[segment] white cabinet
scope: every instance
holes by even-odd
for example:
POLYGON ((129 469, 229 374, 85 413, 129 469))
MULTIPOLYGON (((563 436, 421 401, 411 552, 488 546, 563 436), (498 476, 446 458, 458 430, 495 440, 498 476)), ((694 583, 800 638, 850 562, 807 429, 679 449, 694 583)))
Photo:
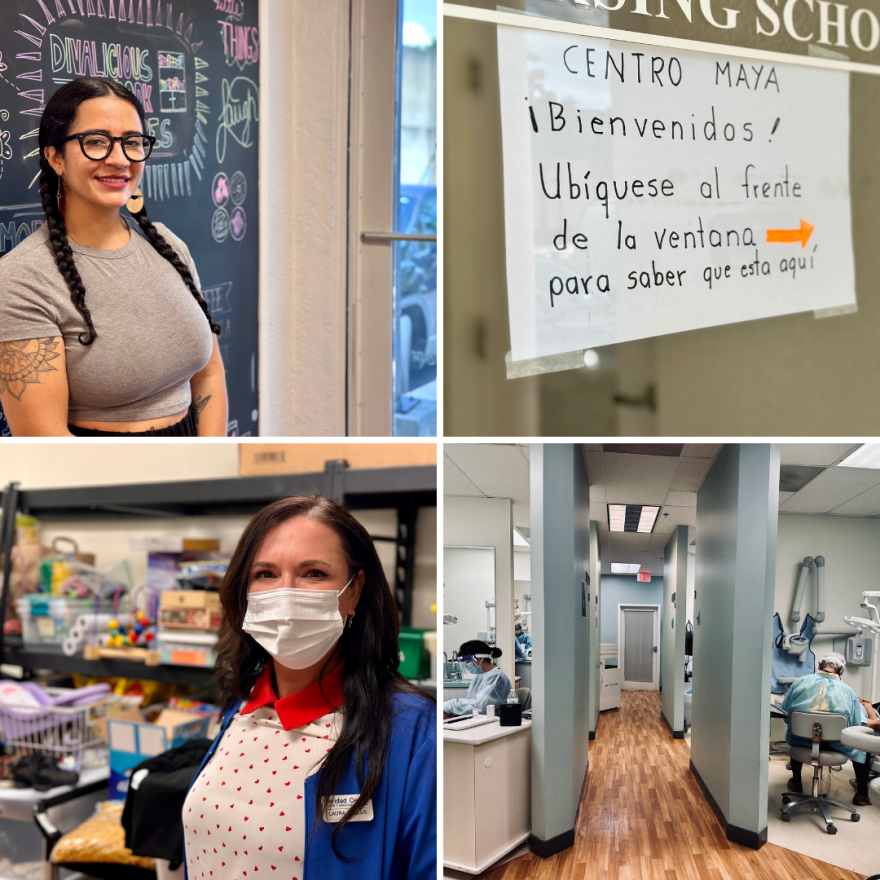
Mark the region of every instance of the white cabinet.
POLYGON ((617 645, 608 645, 602 644, 600 651, 600 711, 620 707, 621 671, 618 665, 618 654, 617 645), (614 663, 610 668, 605 665, 609 662, 614 663))
POLYGON ((501 727, 498 722, 460 731, 444 730, 444 808, 444 866, 471 874, 478 874, 527 839, 531 833, 531 723, 524 720, 522 727, 501 727))

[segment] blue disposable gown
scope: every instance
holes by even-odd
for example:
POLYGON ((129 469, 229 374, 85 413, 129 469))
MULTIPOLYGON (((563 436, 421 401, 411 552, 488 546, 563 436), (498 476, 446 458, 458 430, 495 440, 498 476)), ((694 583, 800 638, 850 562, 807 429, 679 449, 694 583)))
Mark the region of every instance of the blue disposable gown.
POLYGON ((516 641, 522 646, 524 650, 532 649, 532 641, 531 636, 527 633, 523 632, 518 636, 516 636, 516 641))
POLYGON ((527 659, 526 649, 525 648, 519 639, 515 639, 514 645, 515 651, 515 660, 523 660, 527 659))
POLYGON ((486 714, 486 707, 491 704, 496 706, 506 703, 508 696, 513 688, 509 678, 501 668, 494 668, 489 671, 476 676, 471 683, 468 689, 467 697, 448 700, 443 705, 444 712, 454 715, 464 715, 473 713, 486 714))
MULTIPOLYGON (((847 717, 850 726, 859 726, 867 719, 867 713, 859 702, 855 691, 848 685, 841 681, 838 675, 824 671, 800 677, 790 686, 781 704, 782 710, 789 713, 795 710, 839 712, 847 717)), ((839 742, 829 743, 831 748, 844 754, 855 762, 865 762, 865 752, 848 747, 839 742)), ((786 733, 786 740, 789 744, 810 748, 812 744, 809 740, 792 735, 789 729, 786 733)))

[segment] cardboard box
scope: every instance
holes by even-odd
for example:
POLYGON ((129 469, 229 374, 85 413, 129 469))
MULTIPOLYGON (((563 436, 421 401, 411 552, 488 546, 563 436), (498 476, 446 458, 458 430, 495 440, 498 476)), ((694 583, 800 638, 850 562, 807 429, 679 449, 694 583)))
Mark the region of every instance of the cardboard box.
POLYGON ((222 609, 218 593, 205 590, 176 590, 163 593, 161 598, 160 609, 202 609, 218 612, 222 609))
POLYGON ((171 665, 192 666, 206 668, 215 668, 217 656, 212 648, 175 643, 166 643, 159 646, 159 660, 161 665, 171 665))
POLYGON ((159 614, 159 624, 162 628, 188 630, 190 629, 203 630, 211 629, 218 630, 222 621, 221 611, 210 609, 174 608, 161 607, 159 614))
POLYGON ((281 444, 243 443, 240 447, 240 476, 257 476, 290 473, 311 473, 324 471, 326 461, 345 460, 352 469, 363 468, 381 468, 418 465, 436 465, 436 443, 353 443, 281 444))
POLYGON ((220 539, 186 538, 178 536, 166 536, 164 537, 137 537, 130 539, 130 550, 152 553, 179 553, 220 551, 220 539))
POLYGON ((110 750, 110 769, 109 796, 110 800, 126 798, 131 771, 143 761, 176 747, 193 738, 206 737, 212 716, 187 713, 176 710, 164 709, 154 724, 144 721, 138 710, 118 714, 107 719, 107 739, 110 750))

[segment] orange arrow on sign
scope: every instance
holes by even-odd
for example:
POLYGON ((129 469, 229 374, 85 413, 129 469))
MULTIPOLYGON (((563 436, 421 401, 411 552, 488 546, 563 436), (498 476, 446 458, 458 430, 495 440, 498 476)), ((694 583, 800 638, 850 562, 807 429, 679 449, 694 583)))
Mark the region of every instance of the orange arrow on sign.
POLYGON ((803 249, 805 247, 814 229, 814 226, 801 219, 799 229, 790 230, 780 229, 775 230, 771 229, 767 229, 767 242, 789 243, 800 241, 803 249))

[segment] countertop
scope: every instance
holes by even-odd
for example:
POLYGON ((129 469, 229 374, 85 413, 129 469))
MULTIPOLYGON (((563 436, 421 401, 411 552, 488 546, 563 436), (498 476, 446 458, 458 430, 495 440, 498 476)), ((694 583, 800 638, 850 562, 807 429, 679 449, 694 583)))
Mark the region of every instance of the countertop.
POLYGON ((521 727, 502 727, 498 720, 491 723, 461 730, 443 728, 443 741, 446 742, 466 744, 475 746, 514 734, 531 727, 531 721, 523 719, 521 727))

